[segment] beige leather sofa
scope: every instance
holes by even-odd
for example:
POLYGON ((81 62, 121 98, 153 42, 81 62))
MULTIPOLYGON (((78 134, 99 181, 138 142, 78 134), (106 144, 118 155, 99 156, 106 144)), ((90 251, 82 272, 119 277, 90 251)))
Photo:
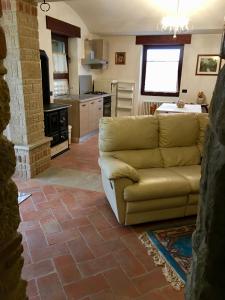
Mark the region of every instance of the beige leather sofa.
POLYGON ((99 163, 101 170, 103 186, 108 200, 114 212, 119 223, 127 225, 187 216, 196 214, 199 195, 199 185, 201 169, 200 165, 205 131, 208 121, 208 114, 188 114, 180 113, 178 114, 161 114, 157 116, 146 116, 111 118, 102 118, 100 122, 99 142, 100 154, 99 163))

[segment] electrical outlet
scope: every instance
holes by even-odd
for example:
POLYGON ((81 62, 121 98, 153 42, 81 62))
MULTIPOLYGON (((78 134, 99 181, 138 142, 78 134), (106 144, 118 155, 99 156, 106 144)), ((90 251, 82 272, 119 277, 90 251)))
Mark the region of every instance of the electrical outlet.
POLYGON ((182 89, 182 93, 187 93, 187 89, 182 89))

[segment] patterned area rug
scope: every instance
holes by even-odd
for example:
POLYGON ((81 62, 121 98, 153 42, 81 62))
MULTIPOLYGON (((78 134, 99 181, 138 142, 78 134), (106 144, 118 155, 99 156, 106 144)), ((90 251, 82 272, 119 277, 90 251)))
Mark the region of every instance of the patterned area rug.
POLYGON ((187 226, 172 227, 174 228, 153 231, 149 230, 145 232, 139 237, 142 242, 148 250, 148 254, 152 256, 155 264, 163 267, 163 273, 167 279, 175 289, 179 290, 185 285, 187 274, 190 270, 192 254, 192 244, 191 240, 192 234, 195 229, 195 225, 185 225, 187 226))

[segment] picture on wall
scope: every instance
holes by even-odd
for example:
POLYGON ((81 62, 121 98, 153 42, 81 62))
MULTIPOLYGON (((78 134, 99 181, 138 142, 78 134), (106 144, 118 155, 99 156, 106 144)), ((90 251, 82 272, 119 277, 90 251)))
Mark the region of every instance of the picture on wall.
POLYGON ((115 55, 115 64, 117 64, 124 65, 126 62, 126 52, 116 52, 115 55))
POLYGON ((218 75, 220 69, 221 59, 219 55, 214 54, 210 54, 204 55, 206 54, 201 54, 197 56, 196 74, 197 75, 218 75))

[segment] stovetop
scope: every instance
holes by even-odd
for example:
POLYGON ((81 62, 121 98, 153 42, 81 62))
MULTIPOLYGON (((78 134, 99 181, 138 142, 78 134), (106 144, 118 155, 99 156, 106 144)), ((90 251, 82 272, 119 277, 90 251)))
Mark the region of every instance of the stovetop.
POLYGON ((101 91, 91 91, 89 92, 84 93, 86 94, 90 94, 99 95, 103 95, 108 94, 108 93, 101 91))

